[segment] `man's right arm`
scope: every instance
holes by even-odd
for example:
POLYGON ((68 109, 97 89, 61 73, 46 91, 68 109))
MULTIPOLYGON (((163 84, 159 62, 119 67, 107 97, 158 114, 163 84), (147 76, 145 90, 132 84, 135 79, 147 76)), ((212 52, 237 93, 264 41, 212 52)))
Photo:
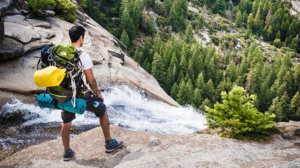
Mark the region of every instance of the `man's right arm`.
POLYGON ((84 72, 87 82, 94 93, 98 97, 103 101, 101 102, 104 102, 104 98, 103 98, 98 89, 97 83, 94 77, 93 72, 91 67, 90 69, 84 70, 84 72))

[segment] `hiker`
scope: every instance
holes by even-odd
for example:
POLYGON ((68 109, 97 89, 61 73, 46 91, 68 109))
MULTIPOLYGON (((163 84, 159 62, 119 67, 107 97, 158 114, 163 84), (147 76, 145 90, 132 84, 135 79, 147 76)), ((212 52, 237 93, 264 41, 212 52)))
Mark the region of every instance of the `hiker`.
MULTIPOLYGON (((104 103, 103 104, 104 100, 98 89, 97 83, 93 74, 93 69, 92 71, 93 64, 90 56, 86 52, 81 52, 79 48, 83 46, 85 30, 82 26, 73 26, 69 31, 69 35, 72 43, 80 53, 79 56, 81 63, 83 72, 85 76, 86 80, 90 87, 92 91, 88 91, 86 86, 82 88, 86 88, 85 94, 82 94, 81 97, 85 98, 87 102, 87 110, 94 113, 99 119, 100 124, 105 138, 105 152, 110 153, 123 146, 123 142, 111 138, 109 120, 106 107, 104 103), (94 103, 96 99, 97 101, 96 108, 94 103)), ((64 150, 63 160, 66 161, 70 160, 76 153, 71 149, 69 145, 70 141, 70 128, 73 120, 76 118, 75 113, 69 112, 63 110, 61 113, 62 121, 63 119, 63 124, 61 129, 61 133, 64 150)), ((81 78, 74 82, 78 82, 83 78, 81 78)))

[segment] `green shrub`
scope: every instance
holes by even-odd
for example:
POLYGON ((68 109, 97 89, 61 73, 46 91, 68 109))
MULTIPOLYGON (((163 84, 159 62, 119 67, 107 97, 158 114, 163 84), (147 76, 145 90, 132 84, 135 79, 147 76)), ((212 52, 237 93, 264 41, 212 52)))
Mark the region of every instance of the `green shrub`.
POLYGON ((219 45, 220 40, 216 35, 212 35, 211 37, 211 41, 217 46, 219 45))
POLYGON ((75 12, 76 14, 77 9, 76 5, 72 2, 70 1, 72 0, 54 0, 56 1, 56 5, 54 9, 55 13, 63 18, 65 18, 63 19, 70 22, 74 22, 76 19, 75 12))
POLYGON ((274 46, 278 48, 282 47, 281 46, 281 42, 280 39, 276 38, 274 41, 274 46))
POLYGON ((164 17, 160 16, 158 16, 156 22, 158 26, 165 26, 166 24, 166 19, 164 17))
POLYGON ((70 22, 74 22, 76 19, 75 12, 76 14, 77 9, 76 5, 70 0, 29 0, 28 3, 28 7, 34 16, 42 16, 44 11, 47 10, 53 10, 59 18, 63 19, 70 22))
POLYGON ((28 8, 32 13, 33 15, 37 16, 41 15, 42 11, 48 10, 52 10, 56 4, 55 0, 29 0, 28 3, 28 8))
POLYGON ((275 128, 273 119, 274 121, 275 115, 273 114, 271 115, 267 112, 264 114, 258 111, 254 106, 255 96, 251 95, 248 95, 244 88, 236 86, 235 85, 228 95, 225 91, 221 93, 222 99, 222 104, 218 103, 214 104, 214 109, 205 106, 206 111, 207 111, 206 115, 208 123, 209 128, 221 128, 220 134, 224 137, 229 137, 239 139, 248 138, 253 140, 257 140, 268 139, 272 133, 275 128))
POLYGON ((159 15, 164 16, 167 14, 167 10, 163 3, 157 2, 159 3, 155 3, 154 7, 154 11, 159 15))

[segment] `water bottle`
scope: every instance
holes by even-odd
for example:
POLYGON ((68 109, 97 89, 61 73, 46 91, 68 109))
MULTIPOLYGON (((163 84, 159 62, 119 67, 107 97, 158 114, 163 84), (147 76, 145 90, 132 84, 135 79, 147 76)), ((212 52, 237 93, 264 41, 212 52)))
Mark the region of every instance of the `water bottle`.
POLYGON ((98 107, 100 103, 98 101, 94 101, 93 103, 93 107, 97 108, 98 107))

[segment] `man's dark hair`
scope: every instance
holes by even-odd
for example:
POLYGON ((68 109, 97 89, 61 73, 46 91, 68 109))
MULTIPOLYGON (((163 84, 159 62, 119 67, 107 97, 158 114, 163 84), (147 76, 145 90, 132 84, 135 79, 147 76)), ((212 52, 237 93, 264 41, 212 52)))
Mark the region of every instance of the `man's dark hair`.
POLYGON ((81 26, 76 25, 74 26, 73 27, 69 29, 69 35, 72 43, 73 43, 79 40, 80 36, 83 36, 83 39, 85 34, 85 29, 81 26))

